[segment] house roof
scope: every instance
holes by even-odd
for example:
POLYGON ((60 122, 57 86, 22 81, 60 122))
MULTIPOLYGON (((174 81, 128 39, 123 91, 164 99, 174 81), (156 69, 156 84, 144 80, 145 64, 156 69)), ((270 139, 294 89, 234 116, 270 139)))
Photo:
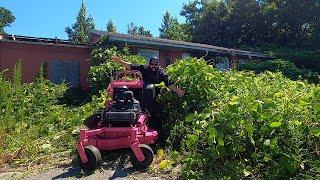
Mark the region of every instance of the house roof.
POLYGON ((105 31, 101 31, 95 30, 90 33, 96 34, 100 36, 107 35, 108 37, 109 42, 120 42, 125 43, 129 45, 135 45, 148 46, 162 48, 170 48, 179 49, 187 51, 205 51, 222 54, 232 54, 244 57, 249 57, 259 59, 268 59, 272 58, 262 53, 247 51, 235 49, 216 46, 204 44, 173 40, 158 38, 148 37, 136 35, 132 35, 116 33, 109 33, 105 31))
POLYGON ((87 45, 78 43, 76 44, 68 40, 66 40, 55 38, 48 38, 36 37, 26 36, 16 35, 10 34, 12 35, 6 34, 0 34, 0 42, 9 42, 20 43, 31 44, 50 45, 59 46, 70 47, 87 48, 91 48, 87 45))

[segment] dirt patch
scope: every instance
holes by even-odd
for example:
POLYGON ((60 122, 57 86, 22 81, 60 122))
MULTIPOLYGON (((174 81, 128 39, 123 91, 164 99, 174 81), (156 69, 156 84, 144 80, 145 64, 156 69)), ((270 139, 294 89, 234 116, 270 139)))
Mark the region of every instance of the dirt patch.
MULTIPOLYGON (((81 170, 77 163, 78 160, 75 158, 71 158, 67 160, 63 163, 49 167, 42 165, 34 166, 27 171, 20 171, 12 169, 11 168, 12 172, 6 172, 0 173, 0 179, 8 180, 15 179, 29 179, 33 180, 50 179, 109 179, 171 179, 177 179, 177 168, 167 172, 159 172, 152 168, 157 165, 153 164, 148 170, 138 171, 133 168, 129 160, 128 150, 119 150, 115 151, 103 152, 103 162, 99 168, 92 172, 88 172, 81 170)), ((154 159, 154 163, 158 162, 157 156, 155 154, 154 159)))

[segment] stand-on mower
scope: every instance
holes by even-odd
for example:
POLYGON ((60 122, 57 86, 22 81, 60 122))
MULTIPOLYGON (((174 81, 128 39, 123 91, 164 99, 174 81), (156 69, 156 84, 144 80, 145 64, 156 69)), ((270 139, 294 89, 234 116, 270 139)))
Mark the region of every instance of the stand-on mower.
POLYGON ((80 138, 77 146, 77 150, 81 160, 81 167, 86 170, 93 170, 98 166, 102 159, 100 150, 111 150, 123 148, 131 148, 130 160, 133 166, 138 169, 143 169, 148 167, 153 161, 153 150, 147 145, 154 144, 158 136, 158 131, 148 128, 147 123, 150 116, 144 105, 144 98, 147 93, 143 91, 144 84, 141 73, 138 71, 121 71, 116 73, 115 80, 110 83, 107 90, 109 95, 112 99, 106 102, 106 108, 97 112, 91 116, 87 118, 84 122, 87 128, 80 130, 80 138))

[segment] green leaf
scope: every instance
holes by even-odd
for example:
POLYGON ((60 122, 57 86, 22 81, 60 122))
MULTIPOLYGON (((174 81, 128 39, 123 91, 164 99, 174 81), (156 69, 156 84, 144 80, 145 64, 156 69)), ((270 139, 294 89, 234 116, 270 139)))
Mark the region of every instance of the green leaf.
POLYGON ((194 117, 194 115, 193 114, 189 114, 185 119, 186 123, 187 121, 188 123, 193 121, 194 117))
POLYGON ((215 129, 211 127, 209 127, 207 131, 208 131, 208 138, 210 139, 214 139, 215 137, 215 129))
POLYGON ((317 113, 320 113, 320 103, 316 103, 314 107, 314 111, 317 113))
POLYGON ((245 177, 247 177, 251 175, 252 173, 249 171, 245 169, 243 171, 245 177))
POLYGON ((252 125, 253 124, 246 124, 246 130, 249 136, 251 137, 253 134, 254 129, 252 125))
POLYGON ((255 145, 255 141, 254 141, 253 137, 250 137, 250 142, 254 145, 255 145))
POLYGON ((198 141, 198 137, 196 135, 192 134, 188 134, 187 137, 190 143, 193 144, 197 141, 198 141))
POLYGON ((269 154, 265 154, 264 158, 263 159, 265 162, 269 162, 271 159, 272 161, 272 159, 269 154))
POLYGON ((75 135, 79 134, 80 130, 79 128, 75 128, 74 130, 73 128, 72 134, 75 135))
POLYGON ((319 137, 320 135, 320 128, 315 127, 311 127, 310 130, 312 135, 316 137, 319 137))
POLYGON ((318 172, 320 173, 320 160, 316 160, 315 159, 314 164, 316 167, 318 172))
POLYGON ((274 128, 277 127, 281 126, 282 123, 280 122, 273 122, 269 124, 269 126, 274 128))
POLYGON ((278 92, 274 94, 273 97, 275 98, 279 98, 283 96, 283 93, 282 92, 278 92))
POLYGON ((261 116, 261 119, 266 120, 266 119, 270 119, 272 117, 272 113, 268 112, 264 112, 261 116))
POLYGON ((219 145, 222 146, 224 146, 224 140, 223 139, 219 137, 217 140, 219 145))
POLYGON ((172 164, 175 163, 171 160, 162 160, 159 165, 159 168, 162 170, 168 170, 172 168, 172 164))
POLYGON ((265 147, 266 146, 270 146, 270 139, 266 139, 264 142, 265 147))

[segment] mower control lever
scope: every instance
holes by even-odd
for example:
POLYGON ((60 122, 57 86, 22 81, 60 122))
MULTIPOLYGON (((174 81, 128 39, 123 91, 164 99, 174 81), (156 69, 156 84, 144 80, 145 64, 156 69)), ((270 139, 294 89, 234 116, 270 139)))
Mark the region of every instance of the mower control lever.
POLYGON ((133 78, 134 80, 136 79, 143 80, 142 77, 142 75, 140 71, 134 70, 125 70, 117 72, 115 76, 115 80, 123 80, 123 78, 126 80, 128 80, 128 78, 133 78))

